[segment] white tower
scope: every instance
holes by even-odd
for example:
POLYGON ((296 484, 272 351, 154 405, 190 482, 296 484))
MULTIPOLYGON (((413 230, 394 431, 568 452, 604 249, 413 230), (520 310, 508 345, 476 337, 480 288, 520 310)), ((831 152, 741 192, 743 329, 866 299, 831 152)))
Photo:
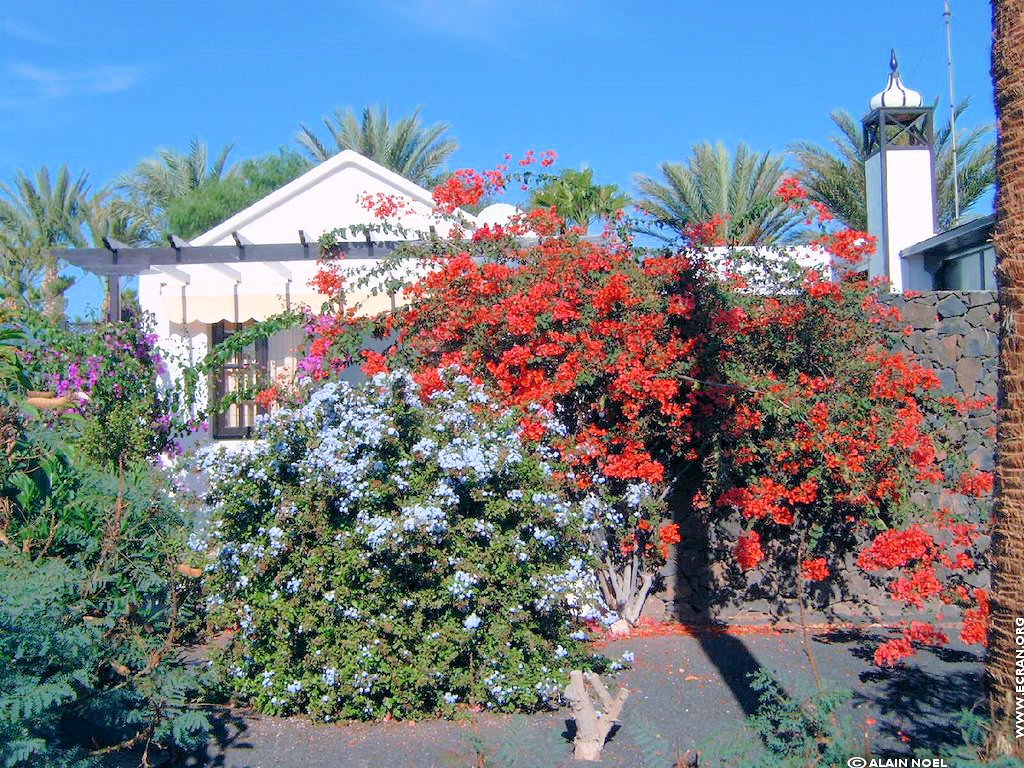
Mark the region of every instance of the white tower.
POLYGON ((887 87, 870 100, 871 112, 863 119, 868 231, 878 238, 877 250, 869 265, 869 277, 883 276, 890 280, 893 291, 932 289, 932 277, 920 263, 901 260, 900 250, 935 235, 936 222, 933 143, 933 108, 922 106, 921 94, 905 87, 900 76, 895 51, 892 51, 887 87))

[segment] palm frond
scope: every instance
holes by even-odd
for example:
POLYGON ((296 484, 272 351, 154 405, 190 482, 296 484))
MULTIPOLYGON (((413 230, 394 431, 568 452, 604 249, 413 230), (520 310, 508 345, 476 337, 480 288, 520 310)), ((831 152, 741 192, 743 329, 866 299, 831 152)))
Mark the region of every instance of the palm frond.
POLYGON ((313 161, 322 162, 340 151, 352 150, 417 183, 428 184, 457 149, 459 143, 447 134, 452 126, 442 122, 427 127, 422 124, 419 108, 395 122, 389 118, 387 107, 372 105, 363 108, 358 116, 351 108, 337 109, 323 120, 329 139, 323 140, 307 127, 301 124, 297 142, 313 161))
POLYGON ((228 158, 233 148, 233 143, 225 144, 211 164, 208 145, 197 138, 192 140, 186 154, 167 148, 159 149, 155 156, 142 160, 133 168, 115 179, 113 189, 123 200, 114 207, 120 209, 119 217, 132 220, 147 233, 150 240, 161 237, 167 228, 166 209, 169 204, 211 181, 235 173, 237 167, 228 167, 228 158))
POLYGON ((728 242, 738 245, 767 244, 784 240, 798 223, 799 217, 776 199, 775 194, 784 174, 782 158, 756 152, 741 142, 733 154, 720 142, 716 144, 706 142, 693 145, 687 163, 663 163, 659 168, 664 182, 640 174, 634 179, 642 198, 639 204, 660 227, 650 233, 671 241, 692 225, 712 220, 716 215, 728 217, 725 236, 728 242))

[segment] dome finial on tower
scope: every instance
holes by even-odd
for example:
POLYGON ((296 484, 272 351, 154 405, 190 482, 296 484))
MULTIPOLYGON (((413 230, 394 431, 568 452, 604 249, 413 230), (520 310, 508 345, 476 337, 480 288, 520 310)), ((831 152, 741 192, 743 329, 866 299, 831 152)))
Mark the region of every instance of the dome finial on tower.
POLYGON ((872 110, 884 107, 888 108, 899 107, 921 107, 923 100, 920 93, 906 87, 902 81, 895 49, 891 49, 890 65, 890 72, 887 83, 886 88, 871 99, 870 106, 872 110))

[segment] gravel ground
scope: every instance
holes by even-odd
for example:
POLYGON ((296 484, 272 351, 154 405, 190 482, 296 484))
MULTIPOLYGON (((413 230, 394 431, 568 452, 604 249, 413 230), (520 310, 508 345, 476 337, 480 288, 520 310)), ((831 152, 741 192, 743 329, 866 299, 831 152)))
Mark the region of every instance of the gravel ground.
MULTIPOLYGON (((721 634, 656 636, 616 641, 605 652, 614 656, 628 650, 635 652, 635 665, 618 679, 633 692, 623 712, 622 725, 607 745, 600 765, 618 768, 668 768, 677 755, 737 732, 756 703, 747 675, 761 667, 774 674, 790 695, 808 691, 813 679, 796 632, 776 634, 721 634)), ((494 768, 551 768, 572 765, 565 710, 558 712, 524 716, 479 715, 467 720, 316 725, 300 718, 270 718, 239 710, 225 715, 205 761, 190 764, 234 768, 494 768), (487 756, 479 763, 478 750, 487 756)), ((875 750, 922 750, 937 757, 947 755, 961 743, 955 714, 978 703, 981 688, 982 658, 957 647, 923 651, 903 669, 884 673, 871 665, 871 636, 849 633, 816 636, 813 648, 823 677, 837 686, 854 692, 849 719, 859 724, 870 716, 878 720, 871 728, 875 750), (910 734, 909 744, 899 738, 901 732, 910 734)))

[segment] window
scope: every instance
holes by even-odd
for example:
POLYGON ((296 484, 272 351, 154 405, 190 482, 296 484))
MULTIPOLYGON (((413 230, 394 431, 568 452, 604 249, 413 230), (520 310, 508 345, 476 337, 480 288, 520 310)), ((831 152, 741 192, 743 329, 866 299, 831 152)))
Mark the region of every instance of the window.
POLYGON ((995 254, 990 245, 980 249, 956 255, 943 261, 942 265, 936 275, 936 290, 995 290, 995 254))
MULTIPOLYGON (((268 351, 267 342, 265 338, 234 353, 214 375, 214 396, 218 402, 234 393, 253 388, 268 372, 268 351)), ((214 415, 213 438, 244 438, 249 436, 255 424, 256 415, 265 411, 252 400, 232 403, 214 415)), ((217 346, 248 325, 224 321, 213 325, 213 344, 217 346)))

